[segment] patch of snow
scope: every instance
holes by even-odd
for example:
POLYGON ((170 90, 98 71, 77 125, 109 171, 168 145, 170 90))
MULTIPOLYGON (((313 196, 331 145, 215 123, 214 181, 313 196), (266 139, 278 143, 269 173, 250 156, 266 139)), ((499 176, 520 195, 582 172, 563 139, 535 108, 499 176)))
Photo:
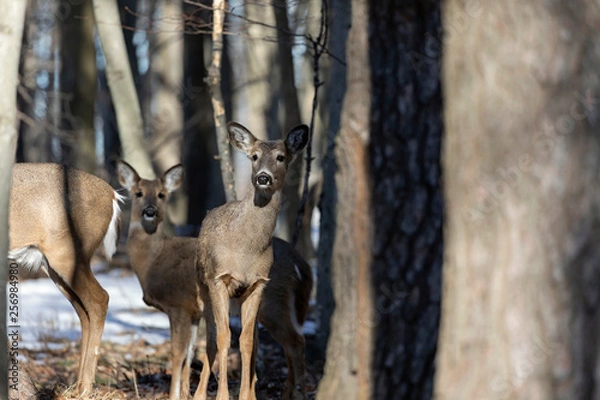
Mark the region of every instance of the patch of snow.
MULTIPOLYGON (((64 347, 63 343, 55 343, 63 339, 69 341, 79 341, 81 336, 79 320, 72 306, 50 279, 19 281, 19 314, 18 323, 20 336, 19 347, 32 349, 64 347)), ((109 294, 109 306, 102 341, 124 344, 141 339, 153 344, 160 344, 169 339, 169 324, 167 315, 144 304, 142 291, 135 275, 123 276, 121 271, 116 270, 106 274, 97 274, 96 277, 101 285, 109 294)), ((9 331, 12 324, 9 319, 9 331)))

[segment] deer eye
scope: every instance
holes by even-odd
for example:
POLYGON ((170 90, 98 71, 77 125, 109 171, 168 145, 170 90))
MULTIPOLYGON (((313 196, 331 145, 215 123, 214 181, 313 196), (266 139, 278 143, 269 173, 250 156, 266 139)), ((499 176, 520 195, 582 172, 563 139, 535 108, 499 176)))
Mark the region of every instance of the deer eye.
POLYGON ((158 198, 160 199, 164 199, 165 198, 165 194, 161 192, 158 194, 158 198))
POLYGON ((277 159, 278 162, 283 162, 285 161, 285 157, 282 155, 278 155, 276 159, 277 159))
POLYGON ((142 197, 143 195, 144 194, 140 191, 139 191, 135 193, 135 196, 138 198, 142 197))
POLYGON ((257 154, 253 154, 252 156, 252 160, 255 161, 258 159, 258 155, 257 154))

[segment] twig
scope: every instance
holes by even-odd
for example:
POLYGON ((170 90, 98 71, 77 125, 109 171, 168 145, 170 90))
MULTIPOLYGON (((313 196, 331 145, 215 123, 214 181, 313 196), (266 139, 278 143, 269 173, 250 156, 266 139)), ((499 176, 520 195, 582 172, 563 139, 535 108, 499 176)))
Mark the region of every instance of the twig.
POLYGON ((296 221, 296 224, 292 240, 292 244, 295 246, 298 240, 307 203, 309 187, 309 180, 311 169, 311 164, 313 159, 312 154, 312 143, 315 117, 318 104, 318 93, 319 89, 323 84, 319 78, 319 64, 320 58, 326 51, 326 46, 328 35, 327 12, 327 0, 321 0, 321 19, 319 33, 316 40, 309 36, 307 38, 312 43, 314 52, 313 61, 313 79, 314 91, 309 132, 309 137, 306 149, 306 159, 304 182, 301 200, 296 221))

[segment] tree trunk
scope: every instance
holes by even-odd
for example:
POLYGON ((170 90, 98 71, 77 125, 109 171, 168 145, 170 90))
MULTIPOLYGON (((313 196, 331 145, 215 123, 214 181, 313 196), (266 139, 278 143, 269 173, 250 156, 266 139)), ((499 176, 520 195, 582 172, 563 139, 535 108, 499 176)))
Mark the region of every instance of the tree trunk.
MULTIPOLYGON (((151 84, 150 92, 151 102, 149 120, 150 132, 152 139, 152 146, 151 153, 160 171, 164 171, 182 161, 183 124, 184 116, 182 101, 182 94, 189 89, 183 87, 183 25, 182 4, 180 0, 162 0, 157 2, 157 17, 154 27, 155 32, 152 36, 152 45, 151 66, 149 71, 151 84)), ((176 225, 181 225, 187 222, 188 199, 184 191, 176 191, 173 195, 169 209, 169 220, 176 225)))
POLYGON ((600 9, 595 1, 553 1, 507 2, 451 0, 446 3, 444 18, 446 35, 443 79, 446 99, 445 120, 447 131, 443 151, 447 214, 442 323, 437 364, 436 399, 600 399, 600 253, 600 209, 598 188, 600 168, 600 107, 598 102, 600 58, 600 9))
MULTIPOLYGON (((255 2, 243 2, 243 13, 246 20, 230 17, 229 19, 231 30, 237 33, 228 37, 228 49, 231 61, 233 86, 232 95, 232 102, 233 108, 231 117, 246 126, 261 140, 266 140, 280 134, 277 113, 272 106, 277 97, 273 85, 274 80, 273 71, 276 65, 277 44, 267 38, 273 39, 276 35, 273 8, 270 4, 255 2)), ((236 166, 235 177, 236 192, 245 194, 250 184, 250 170, 247 166, 247 157, 239 152, 234 152, 234 161, 236 166)))
POLYGON ((96 157, 96 147, 94 125, 95 99, 97 92, 96 56, 94 43, 93 12, 91 0, 84 0, 70 5, 68 9, 69 13, 63 23, 62 30, 61 59, 62 66, 60 87, 64 99, 62 106, 61 127, 68 138, 62 143, 67 155, 65 163, 94 174, 97 166, 96 157))
MULTIPOLYGON (((8 261, 6 257, 8 250, 8 221, 9 199, 12 175, 12 167, 16 151, 17 137, 17 94, 19 63, 25 18, 26 2, 6 0, 0 4, 0 25, 2 29, 2 37, 0 41, 0 58, 3 64, 0 74, 0 90, 3 94, 0 98, 0 146, 3 150, 3 155, 0 159, 0 254, 3 254, 0 258, 0 321, 7 321, 7 306, 6 301, 8 273, 8 261)), ((8 354, 4 349, 10 349, 7 334, 7 324, 3 323, 0 330, 0 359, 0 398, 9 398, 9 385, 17 384, 19 380, 8 380, 9 375, 8 354)), ((12 324, 17 326, 18 322, 12 324)))
POLYGON ((19 101, 19 107, 24 123, 20 128, 23 158, 30 162, 61 162, 61 155, 60 146, 55 146, 62 141, 59 127, 61 98, 60 93, 58 72, 61 66, 56 64, 61 60, 57 56, 60 46, 60 28, 63 22, 59 17, 59 3, 53 1, 31 0, 27 7, 24 39, 27 45, 23 47, 21 70, 22 80, 19 101))
POLYGON ((121 21, 116 0, 93 0, 96 24, 106 62, 106 72, 117 119, 124 159, 135 167, 142 177, 149 179, 154 179, 155 175, 144 138, 143 125, 140 107, 121 27, 121 21))
MULTIPOLYGON (((195 173, 185 174, 188 191, 188 212, 189 234, 197 234, 197 230, 208 210, 223 204, 225 200, 223 184, 218 161, 214 156, 218 153, 214 131, 214 120, 212 111, 210 95, 205 81, 206 71, 205 55, 210 52, 205 51, 205 46, 210 47, 210 40, 204 36, 188 34, 184 36, 185 68, 186 83, 183 102, 185 109, 185 132, 183 152, 184 163, 187 171, 205 171, 201 174, 195 173)), ((185 14, 192 14, 200 19, 209 21, 211 12, 207 9, 199 10, 194 6, 186 4, 184 10, 185 14)))
POLYGON ((370 370, 372 350, 371 344, 372 312, 370 269, 371 263, 371 244, 372 236, 368 166, 368 153, 370 110, 370 88, 369 52, 368 39, 367 2, 363 0, 352 0, 352 24, 347 41, 353 45, 348 46, 348 84, 343 106, 341 127, 337 142, 336 153, 338 164, 336 183, 338 198, 344 200, 338 202, 336 213, 337 226, 333 251, 332 282, 336 306, 331 323, 331 334, 328 345, 324 376, 319 387, 317 399, 369 399, 371 391, 371 381, 370 370))
MULTIPOLYGON (((277 32, 277 61, 275 70, 279 83, 279 95, 270 97, 273 101, 277 101, 281 103, 279 108, 283 108, 282 127, 284 132, 301 123, 300 110, 295 82, 294 64, 292 54, 293 39, 288 21, 286 1, 278 0, 272 6, 277 32)), ((278 233, 281 238, 290 241, 294 232, 300 201, 299 190, 301 189, 303 157, 299 157, 290 164, 286 177, 286 182, 283 189, 284 202, 281 210, 278 233)), ((304 226, 301 232, 300 239, 296 245, 296 249, 309 261, 314 255, 310 244, 310 226, 304 226)))
POLYGON ((335 217, 337 200, 337 196, 335 184, 335 175, 337 168, 335 157, 335 142, 340 129, 342 105, 346 91, 346 46, 351 16, 350 3, 346 0, 330 0, 330 39, 328 45, 330 50, 340 62, 333 61, 326 79, 326 90, 329 94, 327 106, 329 110, 329 127, 327 133, 326 151, 323 160, 322 171, 322 192, 319 201, 320 217, 319 228, 319 242, 317 248, 317 280, 316 285, 318 329, 314 359, 319 360, 325 360, 326 348, 330 333, 331 316, 334 309, 334 300, 332 291, 331 272, 332 255, 336 229, 336 221, 335 217))
POLYGON ((180 161, 183 124, 183 112, 181 102, 183 83, 183 21, 181 0, 161 0, 157 2, 156 14, 156 22, 153 27, 153 35, 150 73, 152 77, 151 86, 151 115, 149 115, 152 140, 152 153, 160 169, 164 171, 180 161))
POLYGON ((211 99, 213 110, 221 173, 226 196, 228 202, 236 200, 236 192, 232 159, 230 153, 228 136, 226 124, 225 106, 221 88, 221 69, 224 43, 223 38, 224 21, 226 5, 224 0, 213 0, 212 60, 208 72, 207 81, 211 94, 211 99))
POLYGON ((373 280, 376 328, 373 364, 373 399, 430 399, 433 391, 434 366, 440 310, 440 294, 443 245, 442 241, 443 205, 440 172, 440 146, 443 127, 440 76, 440 6, 438 2, 408 1, 395 0, 380 4, 372 1, 370 8, 370 56, 372 72, 372 91, 370 164, 373 195, 373 216, 375 223, 373 250, 373 280))

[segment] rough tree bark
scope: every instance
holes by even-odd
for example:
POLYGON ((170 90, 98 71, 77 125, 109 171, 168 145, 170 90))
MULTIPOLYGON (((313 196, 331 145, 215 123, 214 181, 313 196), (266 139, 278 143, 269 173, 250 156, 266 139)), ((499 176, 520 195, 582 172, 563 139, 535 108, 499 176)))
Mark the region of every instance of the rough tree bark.
POLYGON ((370 152, 371 176, 375 225, 373 247, 373 282, 376 331, 373 364, 373 399, 430 399, 433 391, 434 359, 436 351, 440 309, 440 294, 443 245, 442 240, 443 207, 440 171, 440 153, 442 130, 442 101, 440 80, 441 26, 439 1, 412 0, 408 1, 393 0, 385 3, 370 2, 370 55, 372 75, 371 141, 370 152))
MULTIPOLYGON (((8 361, 8 353, 5 349, 9 349, 7 334, 6 317, 6 293, 8 274, 8 261, 6 257, 8 253, 8 209, 13 164, 16 150, 17 136, 17 104, 16 100, 17 92, 19 63, 25 18, 26 1, 19 1, 5 0, 0 3, 0 58, 4 64, 0 72, 0 90, 3 94, 0 98, 0 147, 3 151, 3 155, 0 159, 0 255, 0 307, 0 321, 4 321, 0 326, 0 358, 0 398, 9 398, 8 361)), ((11 380, 11 384, 18 383, 18 376, 16 382, 11 380)))
POLYGON ((368 40, 368 21, 364 16, 368 14, 367 0, 352 0, 352 24, 348 38, 348 51, 347 90, 343 105, 341 128, 337 141, 336 156, 338 167, 336 178, 338 200, 336 214, 337 226, 333 250, 332 283, 336 307, 333 314, 324 375, 317 394, 317 399, 369 399, 371 391, 372 309, 370 270, 371 264, 371 245, 372 235, 368 165, 368 153, 370 110, 370 91, 369 49, 368 40))
POLYGON ((443 151, 447 216, 442 319, 436 380, 436 399, 600 399, 600 246, 600 198, 599 194, 600 154, 600 104, 598 98, 600 91, 600 10, 596 1, 509 1, 505 2, 449 0, 444 11, 446 37, 444 74, 446 136, 443 151))
POLYGON ((142 177, 149 179, 154 179, 155 175, 144 138, 142 115, 123 36, 120 17, 116 0, 93 0, 94 12, 98 33, 106 61, 106 73, 116 114, 124 159, 135 167, 142 177))

